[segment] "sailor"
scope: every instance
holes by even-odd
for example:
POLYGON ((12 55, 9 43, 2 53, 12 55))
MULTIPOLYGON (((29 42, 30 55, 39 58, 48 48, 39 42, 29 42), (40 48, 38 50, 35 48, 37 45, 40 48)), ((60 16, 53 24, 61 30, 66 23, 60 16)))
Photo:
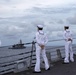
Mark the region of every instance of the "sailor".
POLYGON ((43 31, 43 25, 37 25, 37 30, 38 30, 36 34, 36 62, 34 72, 36 73, 40 73, 41 72, 40 65, 40 55, 41 53, 44 60, 45 64, 45 70, 50 70, 50 69, 47 57, 46 56, 45 45, 47 44, 48 40, 46 35, 43 31))
POLYGON ((65 26, 64 27, 64 31, 65 29, 64 34, 64 36, 63 34, 65 41, 65 56, 64 63, 69 63, 69 58, 70 56, 70 61, 73 62, 74 62, 73 54, 72 45, 73 40, 72 37, 72 33, 69 29, 69 26, 67 25, 65 26), (70 54, 70 55, 69 56, 69 54, 70 54))

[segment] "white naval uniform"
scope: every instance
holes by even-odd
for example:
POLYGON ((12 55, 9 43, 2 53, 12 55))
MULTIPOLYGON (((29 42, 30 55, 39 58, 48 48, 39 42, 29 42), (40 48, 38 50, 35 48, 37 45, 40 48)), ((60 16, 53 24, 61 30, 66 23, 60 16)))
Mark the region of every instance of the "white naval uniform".
POLYGON ((72 41, 68 41, 69 38, 72 39, 72 32, 68 29, 67 28, 64 32, 65 45, 65 56, 64 63, 69 63, 69 53, 70 55, 70 61, 73 62, 74 62, 73 54, 72 45, 72 41))
POLYGON ((45 45, 48 41, 47 37, 46 36, 43 32, 44 31, 40 30, 36 33, 36 61, 35 68, 35 72, 40 72, 41 71, 40 68, 40 53, 41 53, 45 63, 45 69, 47 70, 49 67, 48 58, 47 60, 45 48, 42 50, 40 46, 38 45, 41 44, 45 45))

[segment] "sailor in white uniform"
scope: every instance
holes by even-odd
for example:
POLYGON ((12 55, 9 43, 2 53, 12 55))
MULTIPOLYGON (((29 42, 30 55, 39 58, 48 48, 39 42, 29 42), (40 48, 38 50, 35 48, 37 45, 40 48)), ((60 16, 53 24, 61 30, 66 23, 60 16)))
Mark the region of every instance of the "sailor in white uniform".
POLYGON ((64 31, 65 29, 64 34, 64 36, 63 34, 65 41, 65 56, 64 63, 69 63, 69 58, 70 56, 70 61, 73 62, 74 62, 73 54, 72 45, 73 40, 72 37, 72 33, 69 29, 69 28, 68 24, 67 26, 64 26, 64 31), (70 54, 70 55, 69 56, 69 54, 70 54))
POLYGON ((46 34, 44 34, 43 30, 43 26, 41 25, 37 25, 37 28, 38 30, 36 34, 36 62, 34 72, 36 73, 40 73, 41 72, 40 65, 40 53, 41 53, 45 63, 45 69, 48 70, 50 69, 47 57, 46 56, 45 46, 48 41, 46 34))

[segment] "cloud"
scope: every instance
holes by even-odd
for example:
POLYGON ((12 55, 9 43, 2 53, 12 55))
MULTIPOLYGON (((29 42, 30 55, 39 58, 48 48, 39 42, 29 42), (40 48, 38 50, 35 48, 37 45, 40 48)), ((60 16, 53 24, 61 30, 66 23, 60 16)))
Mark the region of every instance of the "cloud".
MULTIPOLYGON (((1 18, 0 21, 0 23, 2 26, 1 30, 0 30, 3 35, 8 35, 5 37, 11 37, 11 35, 16 36, 22 36, 22 34, 26 36, 28 35, 26 34, 30 34, 36 31, 36 25, 40 24, 44 25, 44 29, 46 30, 46 28, 49 32, 49 33, 53 31, 57 31, 60 30, 61 31, 63 29, 62 26, 64 23, 63 19, 64 21, 64 16, 65 14, 62 15, 60 12, 57 14, 58 13, 54 14, 56 13, 48 14, 49 13, 45 14, 44 11, 50 11, 48 12, 52 11, 56 11, 58 9, 54 10, 56 9, 45 8, 47 9, 43 8, 34 7, 34 9, 33 7, 30 11, 32 12, 30 12, 26 15, 19 17, 16 16, 16 17, 5 18, 1 18), (62 16, 62 17, 59 16, 63 15, 62 16), (5 30, 6 32, 7 33, 4 32, 5 30)), ((59 7, 58 10, 59 11, 59 7)))
POLYGON ((53 31, 52 33, 52 37, 56 37, 54 38, 61 36, 63 37, 63 31, 53 31))
POLYGON ((71 24, 76 25, 76 15, 75 15, 72 17, 67 18, 68 23, 71 24))
MULTIPOLYGON (((72 25, 69 25, 72 27, 74 35, 75 33, 76 35, 75 29, 71 26, 73 26, 72 24, 76 25, 75 24, 76 20, 75 22, 76 17, 74 15, 76 12, 76 5, 72 6, 74 5, 70 6, 72 5, 69 6, 67 5, 63 7, 62 6, 60 7, 51 7, 51 6, 48 1, 46 4, 46 0, 45 1, 43 4, 43 0, 42 0, 40 4, 39 0, 37 0, 35 1, 38 1, 33 3, 34 0, 32 1, 32 3, 31 2, 30 0, 26 1, 28 0, 24 1, 26 0, 10 0, 6 2, 4 0, 2 4, 1 2, 2 5, 0 5, 1 6, 0 13, 0 36, 3 42, 5 42, 5 41, 7 42, 6 40, 10 40, 8 41, 9 42, 8 44, 16 42, 21 39, 25 42, 28 41, 32 41, 35 36, 35 34, 37 30, 36 26, 39 24, 45 25, 44 26, 44 32, 46 32, 47 33, 49 38, 56 39, 58 37, 63 38, 62 35, 63 31, 63 27, 66 22, 68 22, 72 25), (27 4, 25 8, 25 6, 26 3, 29 4, 28 6, 27 4), (29 5, 32 4, 34 4, 35 5, 29 5), (4 4, 6 5, 3 5, 4 4)), ((4 44, 6 43, 2 43, 4 44)))
POLYGON ((51 7, 53 8, 49 7, 44 8, 38 7, 33 7, 30 11, 30 12, 35 14, 36 13, 37 13, 42 14, 40 13, 45 14, 50 14, 48 15, 53 14, 57 13, 55 14, 62 13, 67 13, 73 11, 75 11, 76 7, 75 5, 75 7, 71 6, 73 7, 68 8, 70 7, 51 7))
MULTIPOLYGON (((56 8, 56 7, 67 7, 67 5, 69 5, 69 4, 75 4, 76 1, 75 0, 70 0, 70 1, 69 0, 64 0, 64 1, 63 0, 48 0, 48 1, 47 0, 41 0, 39 1, 39 0, 32 0, 31 2, 30 0, 2 0, 0 1, 0 16, 4 17, 23 16, 25 14, 29 13, 27 12, 29 9, 34 8, 34 10, 39 11, 39 10, 41 11, 39 8, 49 8, 49 7, 52 8, 52 7, 55 7, 56 8), (24 12, 25 11, 25 12, 24 12)), ((44 11, 44 13, 52 14, 51 13, 64 12, 64 13, 67 12, 68 10, 63 11, 63 9, 57 9, 57 10, 55 9, 54 11, 51 11, 51 10, 50 11, 46 11, 46 10, 41 10, 44 11), (52 12, 50 13, 50 12, 52 12), (56 10, 56 11, 55 10, 56 10)))
POLYGON ((64 24, 64 21, 60 19, 58 22, 58 24, 64 24))

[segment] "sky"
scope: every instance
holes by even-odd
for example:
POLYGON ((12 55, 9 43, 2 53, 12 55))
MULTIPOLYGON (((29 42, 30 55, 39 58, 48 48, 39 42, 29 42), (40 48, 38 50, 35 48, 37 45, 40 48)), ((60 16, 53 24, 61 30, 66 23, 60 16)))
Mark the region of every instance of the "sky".
POLYGON ((63 36, 64 25, 69 25, 71 30, 72 30, 73 34, 73 37, 76 37, 76 0, 0 0, 0 35, 1 45, 3 46, 10 45, 18 43, 21 38, 24 44, 25 43, 33 41, 33 40, 35 36, 35 34, 37 30, 36 26, 39 24, 42 24, 44 27, 44 32, 46 32, 49 40, 60 39, 64 38, 63 37, 62 34, 63 36))

